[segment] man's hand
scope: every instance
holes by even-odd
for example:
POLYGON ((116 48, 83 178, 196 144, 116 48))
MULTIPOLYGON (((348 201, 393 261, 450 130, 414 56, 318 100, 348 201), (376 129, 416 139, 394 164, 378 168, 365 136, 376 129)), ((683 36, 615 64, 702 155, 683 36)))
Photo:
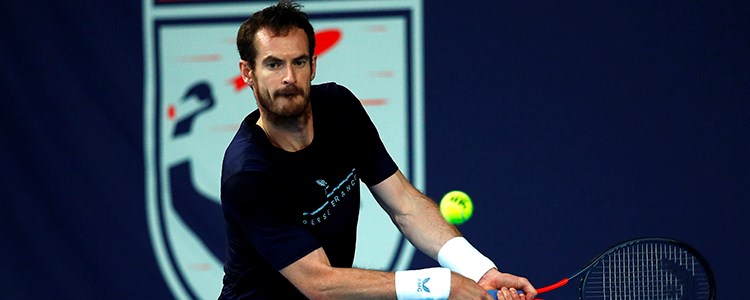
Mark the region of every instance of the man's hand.
POLYGON ((490 300, 494 299, 487 293, 487 291, 478 285, 472 280, 457 273, 453 272, 451 274, 451 287, 449 299, 453 300, 474 299, 481 299, 490 300))
POLYGON ((498 290, 498 299, 520 299, 531 300, 535 298, 537 294, 536 290, 526 278, 521 277, 506 273, 502 273, 494 268, 484 274, 477 284, 486 290, 498 290), (524 293, 519 295, 518 291, 522 291, 524 293))

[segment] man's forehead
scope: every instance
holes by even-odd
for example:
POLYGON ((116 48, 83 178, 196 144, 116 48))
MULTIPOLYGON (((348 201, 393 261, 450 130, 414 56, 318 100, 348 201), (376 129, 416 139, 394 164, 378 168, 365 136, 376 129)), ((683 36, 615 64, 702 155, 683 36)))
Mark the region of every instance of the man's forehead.
POLYGON ((308 49, 307 38, 303 30, 298 28, 293 28, 284 33, 274 33, 273 31, 266 29, 262 29, 257 32, 255 37, 256 43, 256 48, 258 51, 258 60, 269 56, 288 55, 295 56, 304 55, 308 55, 308 49))
POLYGON ((306 35, 303 29, 297 27, 293 27, 285 28, 279 30, 275 30, 267 27, 263 27, 258 30, 255 35, 255 40, 259 42, 267 42, 277 38, 283 38, 292 36, 292 37, 297 35, 304 36, 306 40, 306 35))

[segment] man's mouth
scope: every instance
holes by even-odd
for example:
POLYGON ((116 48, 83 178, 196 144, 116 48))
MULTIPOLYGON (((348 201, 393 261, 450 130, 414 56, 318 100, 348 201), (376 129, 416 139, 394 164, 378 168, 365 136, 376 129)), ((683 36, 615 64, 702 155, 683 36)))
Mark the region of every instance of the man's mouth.
POLYGON ((292 98, 296 96, 301 95, 301 90, 295 86, 290 86, 283 89, 279 90, 275 92, 275 96, 278 97, 292 98))

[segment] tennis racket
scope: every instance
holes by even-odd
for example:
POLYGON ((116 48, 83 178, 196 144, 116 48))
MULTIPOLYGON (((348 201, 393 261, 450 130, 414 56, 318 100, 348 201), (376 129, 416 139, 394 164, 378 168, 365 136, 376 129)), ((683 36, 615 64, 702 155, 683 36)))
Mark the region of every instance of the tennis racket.
MULTIPOLYGON (((575 278, 580 277, 579 299, 645 299, 713 300, 715 296, 714 278, 710 267, 704 258, 694 248, 680 241, 662 238, 642 238, 621 243, 609 249, 594 259, 584 268, 571 276, 551 285, 537 289, 538 294, 549 292, 565 285, 575 278)), ((487 291, 496 299, 497 290, 487 291)))

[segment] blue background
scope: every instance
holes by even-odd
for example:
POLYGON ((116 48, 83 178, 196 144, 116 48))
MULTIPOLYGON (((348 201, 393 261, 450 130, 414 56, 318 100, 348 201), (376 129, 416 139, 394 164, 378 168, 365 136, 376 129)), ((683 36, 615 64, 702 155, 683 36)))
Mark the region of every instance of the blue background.
MULTIPOLYGON (((714 269, 721 297, 742 297, 741 287, 747 282, 749 236, 745 210, 750 193, 750 58, 750 4, 738 1, 555 1, 478 2, 426 1, 424 8, 426 156, 427 194, 436 199, 451 189, 463 189, 475 199, 475 217, 459 228, 483 252, 494 259, 502 270, 527 276, 539 287, 574 273, 597 253, 622 240, 645 236, 666 236, 686 241, 702 251, 714 269)), ((0 299, 62 298, 163 299, 172 297, 157 267, 148 233, 145 206, 143 124, 143 33, 140 1, 12 1, 4 4, 0 26, 4 31, 0 55, 2 90, 0 161, 2 168, 0 215, 0 299)), ((547 294, 546 299, 572 299, 575 287, 547 294)), ((418 253, 412 265, 416 268, 435 265, 430 259, 418 253)))

